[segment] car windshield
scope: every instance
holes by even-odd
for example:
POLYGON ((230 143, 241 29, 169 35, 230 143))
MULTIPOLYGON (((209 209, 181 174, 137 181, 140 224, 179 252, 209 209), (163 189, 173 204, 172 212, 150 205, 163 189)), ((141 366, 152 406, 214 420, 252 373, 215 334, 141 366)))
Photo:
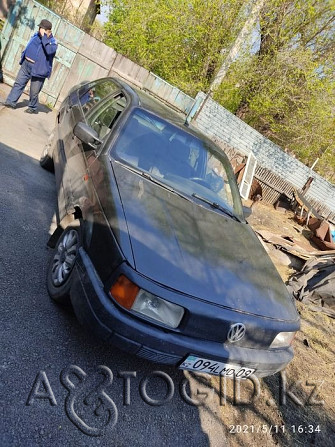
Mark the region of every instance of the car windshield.
POLYGON ((142 109, 135 109, 122 130, 114 148, 117 158, 143 172, 150 174, 151 178, 155 178, 170 187, 202 203, 213 204, 216 208, 220 207, 243 219, 242 208, 239 194, 232 169, 226 156, 217 152, 206 142, 197 137, 142 109))

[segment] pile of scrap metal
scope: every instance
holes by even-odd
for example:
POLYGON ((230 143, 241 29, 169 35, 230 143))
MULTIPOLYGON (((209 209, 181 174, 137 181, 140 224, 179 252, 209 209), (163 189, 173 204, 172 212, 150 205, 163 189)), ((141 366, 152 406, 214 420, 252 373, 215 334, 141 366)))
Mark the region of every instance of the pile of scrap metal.
POLYGON ((306 198, 303 193, 302 193, 294 189, 293 196, 294 197, 293 204, 293 209, 295 212, 295 219, 299 224, 304 225, 308 225, 311 217, 314 217, 322 220, 323 218, 306 198))
MULTIPOLYGON (((319 255, 320 251, 308 251, 305 246, 301 245, 294 237, 287 235, 281 235, 273 233, 267 230, 255 230, 256 234, 266 243, 272 244, 275 248, 284 252, 288 255, 298 258, 301 262, 300 269, 306 261, 319 255)), ((335 256, 335 250, 334 253, 335 256)))
POLYGON ((310 218, 308 225, 309 229, 313 232, 311 239, 321 250, 335 250, 335 226, 331 224, 325 220, 316 218, 310 218))
POLYGON ((299 224, 304 225, 306 224, 308 228, 312 231, 311 241, 316 244, 319 249, 324 251, 335 250, 335 226, 333 225, 321 216, 302 194, 295 190, 293 194, 294 198, 293 207, 295 211, 295 219, 299 224))
POLYGON ((297 300, 310 304, 310 310, 321 311, 325 313, 330 317, 335 318, 335 255, 331 256, 308 260, 301 271, 292 276, 288 282, 287 286, 289 290, 297 300))

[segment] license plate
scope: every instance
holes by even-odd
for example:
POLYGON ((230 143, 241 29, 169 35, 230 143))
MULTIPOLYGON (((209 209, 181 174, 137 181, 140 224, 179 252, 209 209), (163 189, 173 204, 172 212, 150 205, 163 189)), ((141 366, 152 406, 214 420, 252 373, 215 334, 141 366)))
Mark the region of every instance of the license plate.
POLYGON ((224 377, 233 377, 241 379, 245 379, 253 374, 257 370, 251 368, 238 366, 232 364, 219 362, 197 357, 192 355, 189 355, 178 368, 183 369, 216 375, 220 375, 224 377))

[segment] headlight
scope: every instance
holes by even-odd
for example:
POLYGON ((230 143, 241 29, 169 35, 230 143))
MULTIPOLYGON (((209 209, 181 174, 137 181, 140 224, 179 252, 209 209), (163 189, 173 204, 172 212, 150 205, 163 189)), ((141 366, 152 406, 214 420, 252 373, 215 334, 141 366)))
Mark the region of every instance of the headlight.
POLYGON ((177 328, 184 314, 184 308, 178 305, 171 303, 148 292, 140 288, 123 275, 121 275, 113 285, 110 291, 111 296, 122 306, 129 310, 145 316, 173 328, 177 328))
POLYGON ((295 332, 282 332, 277 334, 270 346, 270 348, 281 348, 290 346, 294 338, 295 334, 295 332))
POLYGON ((184 313, 184 309, 180 306, 169 302, 150 293, 144 290, 140 289, 132 307, 132 310, 167 325, 175 329, 179 324, 182 318, 184 313))

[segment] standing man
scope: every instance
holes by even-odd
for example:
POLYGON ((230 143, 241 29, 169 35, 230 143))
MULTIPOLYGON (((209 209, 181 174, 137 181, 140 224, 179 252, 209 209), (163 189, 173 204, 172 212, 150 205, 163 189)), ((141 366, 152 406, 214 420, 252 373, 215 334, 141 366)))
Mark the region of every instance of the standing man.
POLYGON ((16 104, 29 80, 30 80, 30 98, 28 107, 24 112, 37 115, 38 96, 43 86, 45 79, 50 77, 52 69, 53 60, 57 49, 57 43, 51 32, 52 26, 50 21, 43 19, 39 25, 39 31, 34 34, 22 54, 20 62, 21 67, 18 74, 15 82, 4 104, 3 105, 12 108, 16 108, 16 104))

